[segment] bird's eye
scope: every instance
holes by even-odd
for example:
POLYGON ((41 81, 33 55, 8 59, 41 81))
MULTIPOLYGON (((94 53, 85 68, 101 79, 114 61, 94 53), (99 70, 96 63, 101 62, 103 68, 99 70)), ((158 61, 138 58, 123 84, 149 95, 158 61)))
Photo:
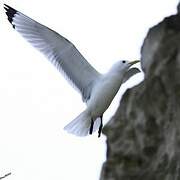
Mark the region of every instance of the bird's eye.
POLYGON ((126 63, 125 59, 124 61, 123 59, 122 63, 126 63))

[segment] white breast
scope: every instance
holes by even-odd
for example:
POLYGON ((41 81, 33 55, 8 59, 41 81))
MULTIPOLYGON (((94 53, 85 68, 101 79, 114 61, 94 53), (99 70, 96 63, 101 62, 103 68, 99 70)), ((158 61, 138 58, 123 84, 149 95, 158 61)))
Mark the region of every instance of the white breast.
POLYGON ((96 118, 100 116, 104 113, 111 103, 113 99, 118 91, 122 82, 122 78, 118 76, 110 76, 107 74, 96 84, 92 91, 91 97, 87 104, 87 108, 90 112, 92 117, 96 118))

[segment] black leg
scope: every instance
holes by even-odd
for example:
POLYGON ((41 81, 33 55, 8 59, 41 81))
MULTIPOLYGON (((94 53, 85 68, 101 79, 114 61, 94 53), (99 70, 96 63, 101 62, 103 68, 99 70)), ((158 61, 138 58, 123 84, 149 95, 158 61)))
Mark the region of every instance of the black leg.
POLYGON ((101 135, 102 130, 103 126, 103 116, 101 116, 100 119, 101 120, 98 132, 98 137, 102 136, 101 135))
POLYGON ((89 133, 90 134, 94 133, 93 132, 93 127, 94 123, 93 119, 91 119, 91 123, 89 133))

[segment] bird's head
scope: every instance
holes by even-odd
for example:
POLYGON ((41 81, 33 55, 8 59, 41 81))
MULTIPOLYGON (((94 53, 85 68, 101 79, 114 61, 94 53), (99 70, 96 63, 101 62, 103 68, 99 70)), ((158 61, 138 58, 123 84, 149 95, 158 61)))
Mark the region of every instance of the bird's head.
POLYGON ((121 60, 117 62, 112 66, 112 67, 111 71, 120 72, 125 72, 133 65, 141 61, 137 60, 131 61, 125 60, 121 60))

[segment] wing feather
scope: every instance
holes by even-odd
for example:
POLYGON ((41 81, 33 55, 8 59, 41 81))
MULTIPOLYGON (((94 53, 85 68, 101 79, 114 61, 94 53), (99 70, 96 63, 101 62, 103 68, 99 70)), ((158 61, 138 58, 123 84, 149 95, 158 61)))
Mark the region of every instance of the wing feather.
POLYGON ((130 68, 125 74, 123 79, 123 83, 124 83, 131 77, 136 74, 141 72, 139 69, 134 67, 135 68, 130 68))
POLYGON ((30 43, 36 48, 44 54, 56 67, 59 70, 65 75, 66 79, 70 81, 82 95, 83 101, 87 101, 90 97, 91 90, 94 82, 98 79, 100 75, 88 62, 71 42, 56 32, 41 24, 32 19, 20 12, 5 4, 6 15, 7 14, 9 22, 12 24, 13 28, 17 31, 30 43))

